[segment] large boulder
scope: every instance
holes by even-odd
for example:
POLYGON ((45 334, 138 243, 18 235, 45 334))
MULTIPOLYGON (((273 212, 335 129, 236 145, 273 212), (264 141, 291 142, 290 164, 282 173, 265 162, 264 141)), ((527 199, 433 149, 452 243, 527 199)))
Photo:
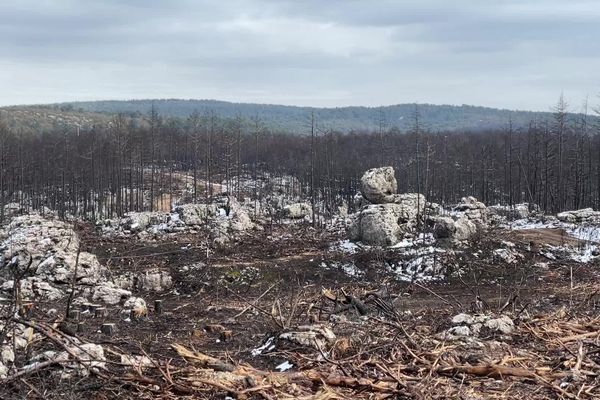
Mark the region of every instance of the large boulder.
MULTIPOLYGON (((35 276, 42 281, 54 284, 69 284, 76 269, 79 239, 70 224, 51 218, 45 218, 38 214, 31 214, 13 218, 9 225, 0 232, 0 281, 4 280, 9 281, 13 276, 13 269, 22 272, 21 286, 31 286, 31 282, 25 282, 35 276)), ((79 259, 79 268, 77 272, 77 279, 91 284, 95 283, 101 272, 101 268, 95 256, 89 253, 81 252, 79 259)))
POLYGON ((417 193, 405 193, 401 194, 396 194, 391 196, 392 202, 400 206, 397 210, 399 214, 399 217, 403 223, 415 222, 418 216, 422 218, 426 210, 427 202, 424 195, 417 193))
POLYGON ((23 299, 30 300, 58 300, 67 296, 70 291, 74 276, 79 297, 111 304, 118 303, 122 297, 127 298, 132 294, 128 291, 119 289, 108 279, 109 274, 107 268, 100 263, 95 255, 83 251, 79 252, 79 239, 71 224, 52 218, 48 218, 34 213, 13 218, 9 225, 0 230, 0 292, 12 292, 15 284, 15 272, 19 271, 20 292, 23 299))
POLYGON ((172 287, 173 283, 172 278, 168 271, 162 270, 149 270, 139 276, 138 281, 138 287, 143 290, 145 290, 157 292, 161 292, 168 288, 172 287))
POLYGON ((469 197, 463 197, 458 205, 455 206, 455 211, 459 211, 480 210, 485 209, 487 208, 484 203, 480 202, 476 198, 472 196, 467 196, 469 197))
POLYGON ((214 204, 191 203, 189 204, 183 204, 175 207, 175 212, 177 212, 182 222, 187 226, 199 226, 204 225, 212 218, 217 215, 218 207, 214 204))
POLYGON ((283 208, 284 217, 292 219, 302 219, 306 217, 311 215, 312 211, 311 205, 305 202, 300 203, 295 203, 287 205, 283 208))
POLYGON ((232 238, 231 234, 246 231, 256 227, 245 208, 234 198, 230 196, 220 196, 209 204, 185 204, 174 207, 180 219, 186 227, 190 227, 194 228, 202 226, 207 228, 210 232, 210 236, 214 244, 221 246, 229 244, 232 238))
POLYGON ((359 241, 369 245, 384 246, 390 246, 395 244, 400 240, 405 229, 401 224, 401 217, 405 215, 405 210, 403 206, 398 204, 381 204, 367 206, 354 216, 349 230, 350 240, 359 241))
POLYGON ((85 252, 81 252, 77 260, 77 253, 67 252, 63 250, 58 250, 53 253, 49 253, 48 257, 38 264, 36 271, 36 275, 46 281, 61 284, 66 284, 71 283, 76 269, 78 271, 76 276, 78 284, 94 285, 103 278, 105 268, 101 266, 95 255, 85 252))
POLYGON ((363 175, 361 179, 361 192, 364 198, 374 204, 381 204, 393 202, 393 196, 397 191, 397 182, 395 178, 395 173, 393 167, 384 167, 380 168, 375 168, 367 170, 363 175))
POLYGON ((454 237, 457 240, 468 240, 477 233, 477 226, 474 222, 467 218, 463 217, 455 221, 454 224, 455 228, 454 237))
POLYGON ((166 223, 169 218, 169 214, 161 212, 130 212, 125 215, 121 222, 123 228, 132 232, 139 232, 145 230, 153 225, 158 225, 162 223, 166 223))
MULTIPOLYGON (((249 230, 257 227, 252 221, 248 213, 235 198, 229 197, 226 202, 225 209, 229 211, 227 211, 225 217, 229 222, 229 228, 233 231, 239 232, 249 230)), ((221 217, 223 217, 221 212, 221 217)))
POLYGON ((108 281, 103 283, 99 286, 96 287, 93 293, 92 298, 93 301, 100 301, 100 302, 112 305, 119 304, 122 299, 126 299, 130 297, 132 293, 129 291, 118 287, 112 282, 108 281))
POLYGON ((470 220, 478 226, 483 228, 487 226, 489 217, 489 211, 485 204, 479 201, 475 197, 470 196, 466 197, 463 197, 458 205, 455 206, 454 210, 459 218, 465 218, 470 220))

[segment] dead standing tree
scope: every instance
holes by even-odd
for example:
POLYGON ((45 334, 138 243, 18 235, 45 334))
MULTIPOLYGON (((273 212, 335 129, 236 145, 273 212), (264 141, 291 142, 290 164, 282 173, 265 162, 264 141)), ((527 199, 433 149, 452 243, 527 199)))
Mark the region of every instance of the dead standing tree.
POLYGON ((564 140, 567 129, 567 119, 568 105, 565 100, 562 92, 554 109, 553 133, 555 136, 557 152, 556 169, 557 173, 556 184, 556 201, 553 208, 556 212, 564 209, 565 204, 564 173, 564 167, 563 163, 564 153, 564 140))

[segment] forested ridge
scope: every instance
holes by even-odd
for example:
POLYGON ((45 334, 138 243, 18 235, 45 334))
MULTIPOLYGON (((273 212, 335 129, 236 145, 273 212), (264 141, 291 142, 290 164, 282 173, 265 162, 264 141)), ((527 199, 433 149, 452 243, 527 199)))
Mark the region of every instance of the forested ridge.
MULTIPOLYGON (((420 192, 433 201, 444 203, 457 202, 462 196, 473 195, 489 204, 535 203, 550 212, 587 207, 600 208, 600 127, 585 114, 567 114, 567 106, 561 96, 550 119, 542 122, 533 120, 525 127, 517 127, 509 117, 503 129, 437 131, 432 129, 420 106, 413 106, 408 129, 382 124, 372 131, 344 133, 324 127, 315 113, 305 115, 305 134, 285 134, 268 128, 267 121, 260 119, 226 118, 214 112, 194 113, 184 120, 163 117, 159 107, 153 105, 141 118, 132 119, 120 113, 105 124, 97 124, 90 128, 56 124, 53 129, 37 134, 23 134, 3 123, 0 127, 0 189, 2 205, 13 201, 35 209, 45 207, 94 219, 121 215, 126 212, 154 208, 154 202, 144 203, 144 192, 152 199, 170 191, 173 173, 184 172, 193 176, 194 182, 225 182, 232 193, 239 194, 240 176, 261 174, 292 175, 300 179, 306 192, 321 204, 323 214, 330 212, 342 201, 350 202, 357 192, 358 180, 363 171, 374 166, 391 165, 397 172, 400 192, 420 192)), ((194 192, 194 202, 212 195, 194 192)))
MULTIPOLYGON (((382 124, 388 128, 395 127, 406 131, 412 127, 411 115, 416 104, 401 104, 377 107, 362 107, 358 106, 329 108, 303 107, 268 104, 236 103, 213 100, 149 99, 144 100, 75 102, 50 105, 45 107, 52 109, 114 114, 123 113, 133 117, 144 116, 153 105, 158 108, 163 116, 168 117, 186 118, 194 112, 204 113, 211 112, 225 118, 233 118, 240 117, 247 121, 253 118, 260 118, 268 128, 292 133, 304 133, 307 129, 307 116, 313 113, 323 128, 344 132, 357 131, 371 131, 379 128, 382 124)), ((544 122, 552 119, 552 112, 537 112, 499 109, 467 105, 445 105, 419 104, 420 112, 429 129, 436 131, 475 130, 504 128, 510 117, 515 127, 525 127, 532 121, 544 122)))

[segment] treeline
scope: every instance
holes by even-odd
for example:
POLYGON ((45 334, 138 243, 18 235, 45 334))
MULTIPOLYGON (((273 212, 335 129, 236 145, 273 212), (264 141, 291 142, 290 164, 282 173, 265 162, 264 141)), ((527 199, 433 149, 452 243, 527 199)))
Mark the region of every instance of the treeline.
MULTIPOLYGON (((411 117, 415 104, 401 104, 377 107, 365 107, 355 106, 331 108, 305 107, 268 104, 236 103, 212 100, 152 99, 147 100, 74 102, 46 106, 66 111, 73 110, 81 110, 97 113, 125 113, 133 117, 144 116, 153 105, 158 108, 163 116, 168 117, 186 118, 195 111, 202 113, 212 112, 224 118, 233 118, 239 116, 247 120, 258 116, 269 129, 296 133, 305 133, 307 117, 313 113, 321 125, 341 132, 378 130, 382 118, 388 127, 394 126, 406 132, 412 125, 411 117)), ((499 129, 503 127, 511 117, 515 126, 525 127, 531 119, 542 120, 551 118, 551 112, 514 111, 465 105, 458 106, 446 105, 420 104, 419 109, 429 128, 436 131, 445 130, 449 131, 466 130, 499 129)))
POLYGON ((320 214, 333 213, 343 201, 350 204, 358 189, 360 176, 368 168, 384 165, 395 166, 400 192, 422 192, 431 202, 454 203, 464 196, 473 195, 489 204, 536 203, 549 212, 588 207, 600 208, 600 127, 589 124, 585 112, 573 119, 561 97, 551 121, 541 123, 531 122, 527 128, 513 128, 509 119, 505 129, 470 132, 431 132, 416 106, 412 114, 411 128, 404 131, 382 125, 374 132, 345 134, 320 128, 318 118, 308 116, 304 135, 290 135, 269 131, 262 120, 254 119, 249 123, 240 118, 219 118, 215 113, 193 114, 184 121, 162 118, 154 106, 146 115, 144 124, 137 123, 123 115, 116 115, 108 125, 81 130, 74 127, 62 126, 40 134, 20 134, 9 129, 0 121, 0 201, 2 206, 14 201, 27 208, 40 209, 47 207, 59 211, 63 216, 70 214, 92 219, 113 217, 127 212, 158 209, 155 200, 165 193, 172 193, 175 179, 183 173, 190 177, 192 190, 187 201, 206 201, 213 195, 211 183, 225 182, 231 193, 240 197, 265 197, 264 191, 249 190, 241 184, 243 178, 256 178, 267 173, 273 176, 293 175, 301 181, 304 193, 318 205, 320 214))

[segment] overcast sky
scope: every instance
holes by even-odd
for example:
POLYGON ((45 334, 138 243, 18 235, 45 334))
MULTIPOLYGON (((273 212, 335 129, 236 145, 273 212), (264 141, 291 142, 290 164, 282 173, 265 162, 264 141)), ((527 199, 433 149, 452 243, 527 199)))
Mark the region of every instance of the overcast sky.
POLYGON ((589 95, 591 104, 597 104, 600 85, 600 5, 597 0, 485 0, 380 1, 352 0, 219 0, 8 0, 0 2, 0 105, 40 103, 81 100, 147 98, 207 98, 232 101, 322 106, 376 105, 412 102, 444 104, 469 104, 516 109, 548 110, 563 90, 573 110, 589 95))

